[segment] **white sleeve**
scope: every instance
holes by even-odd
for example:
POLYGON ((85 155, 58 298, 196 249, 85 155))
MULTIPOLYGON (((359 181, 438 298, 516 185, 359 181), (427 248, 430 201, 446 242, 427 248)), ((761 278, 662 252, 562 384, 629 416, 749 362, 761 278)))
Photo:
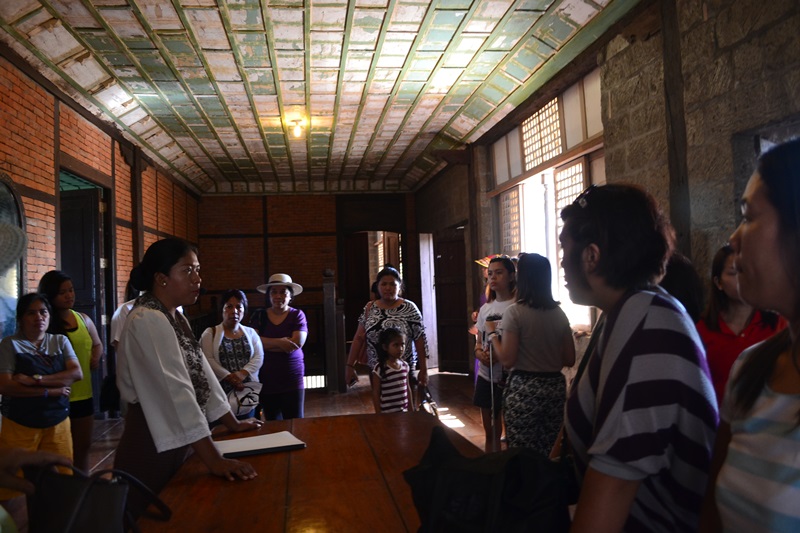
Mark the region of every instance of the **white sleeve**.
POLYGON ((201 347, 206 358, 217 380, 222 380, 231 373, 221 365, 219 358, 219 348, 218 337, 214 334, 218 328, 220 331, 223 326, 219 325, 214 328, 206 328, 201 337, 200 342, 201 347))
MULTIPOLYGON (((118 381, 122 400, 141 405, 158 453, 194 443, 210 435, 208 421, 197 403, 194 389, 175 333, 168 321, 160 312, 137 307, 128 317, 121 342, 124 361, 118 381)), ((216 395, 214 385, 221 392, 219 384, 212 378, 209 382, 213 400, 216 395)), ((214 402, 210 398, 207 412, 218 411, 218 398, 214 402)), ((212 374, 206 361, 207 374, 212 374)))
POLYGON ((247 371, 252 381, 259 381, 259 371, 263 363, 264 353, 263 346, 259 335, 253 328, 242 326, 246 333, 250 342, 252 350, 252 355, 248 363, 244 365, 243 369, 247 371))

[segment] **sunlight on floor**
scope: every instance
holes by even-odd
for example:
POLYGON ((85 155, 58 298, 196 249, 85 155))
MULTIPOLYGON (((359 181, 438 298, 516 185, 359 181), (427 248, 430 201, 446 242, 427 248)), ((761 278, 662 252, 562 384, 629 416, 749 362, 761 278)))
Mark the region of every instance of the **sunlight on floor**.
POLYGON ((449 413, 449 409, 446 407, 438 407, 439 420, 449 428, 462 428, 466 425, 462 422, 455 416, 449 413))

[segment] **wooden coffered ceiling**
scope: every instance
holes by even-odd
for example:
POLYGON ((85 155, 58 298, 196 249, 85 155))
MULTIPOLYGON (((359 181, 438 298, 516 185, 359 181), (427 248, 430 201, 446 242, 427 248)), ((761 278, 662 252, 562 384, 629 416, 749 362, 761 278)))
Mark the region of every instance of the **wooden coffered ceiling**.
POLYGON ((150 157, 200 193, 311 193, 413 191, 446 165, 435 153, 462 148, 480 137, 551 78, 636 5, 636 0, 205 0, 0 0, 0 39, 90 111, 115 125, 150 157), (299 122, 300 137, 293 131, 299 122))

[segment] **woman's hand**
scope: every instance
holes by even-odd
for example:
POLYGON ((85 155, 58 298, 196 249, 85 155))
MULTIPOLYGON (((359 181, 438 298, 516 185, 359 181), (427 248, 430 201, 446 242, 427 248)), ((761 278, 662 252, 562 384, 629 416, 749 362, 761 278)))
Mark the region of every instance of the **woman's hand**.
POLYGON ((223 381, 231 385, 235 390, 240 391, 244 389, 244 386, 240 377, 235 373, 231 373, 224 377, 223 381))
POLYGON ((354 367, 348 364, 345 371, 345 380, 349 387, 354 386, 358 381, 358 376, 356 371, 354 367))
POLYGON ((228 428, 230 431, 237 432, 244 432, 258 429, 264 425, 262 421, 255 418, 250 418, 243 420, 237 420, 235 424, 228 428))
POLYGON ((490 361, 488 352, 481 347, 475 348, 475 357, 482 363, 486 365, 490 365, 490 361))
POLYGON ((219 460, 214 461, 208 465, 211 473, 217 476, 227 478, 230 482, 237 479, 244 480, 249 480, 257 477, 257 473, 251 464, 239 461, 220 457, 219 460))
POLYGON ((420 385, 424 387, 427 386, 428 382, 428 378, 427 369, 420 369, 417 377, 419 384, 420 385))

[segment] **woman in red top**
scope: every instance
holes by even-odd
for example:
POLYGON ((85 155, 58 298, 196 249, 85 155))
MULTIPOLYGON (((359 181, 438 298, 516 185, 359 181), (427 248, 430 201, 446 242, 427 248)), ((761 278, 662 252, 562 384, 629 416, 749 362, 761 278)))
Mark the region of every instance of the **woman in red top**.
POLYGON ((755 309, 740 299, 737 283, 737 273, 734 263, 733 249, 727 244, 716 253, 712 263, 712 282, 708 306, 696 326, 706 349, 709 367, 717 398, 718 404, 721 404, 731 368, 735 360, 744 349, 769 337, 786 326, 786 322, 776 314, 755 309))

